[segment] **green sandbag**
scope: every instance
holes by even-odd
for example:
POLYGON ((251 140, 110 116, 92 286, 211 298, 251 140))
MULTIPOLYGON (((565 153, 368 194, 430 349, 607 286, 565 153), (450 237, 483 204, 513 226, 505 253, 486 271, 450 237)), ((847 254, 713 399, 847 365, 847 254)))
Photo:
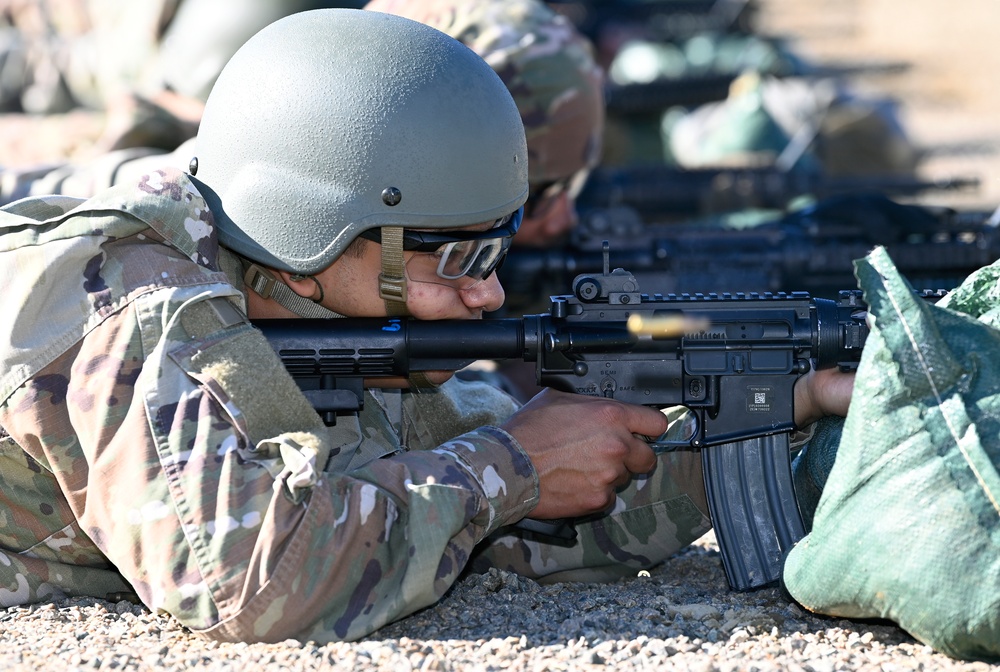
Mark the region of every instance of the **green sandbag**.
POLYGON ((1000 330, 996 329, 1000 302, 1000 265, 982 268, 937 306, 918 297, 896 270, 884 248, 855 263, 856 274, 874 320, 859 367, 850 409, 844 424, 837 456, 821 493, 811 532, 788 554, 782 579, 793 598, 812 611, 839 617, 891 619, 924 644, 955 658, 1000 662, 1000 422, 1000 330))

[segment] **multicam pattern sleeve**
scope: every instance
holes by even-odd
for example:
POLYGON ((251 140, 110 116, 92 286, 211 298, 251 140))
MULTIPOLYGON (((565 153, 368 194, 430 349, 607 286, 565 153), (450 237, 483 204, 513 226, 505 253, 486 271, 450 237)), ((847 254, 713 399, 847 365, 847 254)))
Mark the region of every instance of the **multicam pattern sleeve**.
MULTIPOLYGON (((398 442, 393 427, 323 426, 262 336, 234 306, 240 298, 186 254, 167 254, 145 272, 160 276, 154 286, 130 293, 63 353, 34 372, 0 403, 0 424, 10 436, 0 439, 0 458, 4 465, 0 494, 0 605, 22 604, 62 593, 103 595, 131 586, 148 607, 169 612, 193 630, 221 640, 276 641, 291 637, 321 641, 355 639, 438 599, 456 578, 477 543, 496 528, 524 516, 537 502, 537 479, 526 456, 509 434, 490 426, 474 429, 433 449, 398 453, 349 471, 330 468, 345 451, 363 450, 367 442, 398 442)), ((178 213, 164 207, 157 233, 148 232, 102 245, 102 259, 119 259, 128 285, 131 255, 153 247, 177 250, 186 230, 204 231, 192 222, 211 222, 180 215, 181 227, 165 231, 161 222, 178 220, 178 213)), ((161 192, 168 201, 185 192, 173 177, 161 192)), ((44 332, 44 323, 12 309, 18 320, 44 332)), ((85 274, 93 287, 102 272, 96 262, 85 274)), ((186 213, 183 196, 173 206, 186 213)), ((16 352, 17 361, 35 361, 16 352)))

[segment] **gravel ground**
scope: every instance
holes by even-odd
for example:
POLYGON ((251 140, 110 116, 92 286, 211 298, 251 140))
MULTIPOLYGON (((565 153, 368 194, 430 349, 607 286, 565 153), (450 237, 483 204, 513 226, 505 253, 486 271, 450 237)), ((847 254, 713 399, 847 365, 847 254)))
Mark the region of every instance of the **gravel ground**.
MULTIPOLYGON (((136 605, 83 598, 0 611, 0 670, 228 670, 281 669, 408 670, 593 670, 607 668, 645 670, 795 670, 814 671, 993 670, 1000 666, 954 661, 919 643, 890 623, 823 618, 804 612, 775 587, 745 594, 728 591, 713 535, 709 535, 648 575, 605 585, 563 583, 546 587, 503 571, 464 579, 437 605, 390 626, 360 643, 322 645, 289 641, 274 645, 213 644, 194 636, 169 617, 154 615, 136 605)), ((921 198, 935 204, 982 208, 1000 204, 1000 116, 996 112, 1000 89, 983 80, 1000 69, 1000 52, 993 47, 1000 19, 994 0, 966 0, 960 12, 936 0, 760 0, 762 30, 792 37, 797 48, 822 60, 901 59, 912 64, 905 75, 864 78, 857 86, 886 93, 900 100, 903 123, 927 155, 920 171, 927 176, 980 175, 983 188, 972 194, 930 194, 921 198)), ((56 139, 32 134, 37 160, 55 158, 44 153, 56 139)), ((25 136, 12 121, 6 121, 3 137, 25 136)), ((4 141, 0 156, 18 146, 4 141)))
POLYGON ((899 672, 906 670, 992 670, 996 666, 955 661, 920 644, 892 624, 824 618, 807 613, 786 598, 778 587, 740 594, 728 590, 712 533, 648 575, 606 584, 563 583, 545 586, 510 573, 497 571, 462 579, 442 601, 359 642, 319 645, 291 640, 272 645, 216 644, 197 638, 169 617, 156 616, 130 602, 113 603, 87 598, 0 611, 0 669, 16 672, 46 669, 75 670, 251 670, 264 665, 270 670, 601 670, 779 671, 832 672, 836 670, 899 672))

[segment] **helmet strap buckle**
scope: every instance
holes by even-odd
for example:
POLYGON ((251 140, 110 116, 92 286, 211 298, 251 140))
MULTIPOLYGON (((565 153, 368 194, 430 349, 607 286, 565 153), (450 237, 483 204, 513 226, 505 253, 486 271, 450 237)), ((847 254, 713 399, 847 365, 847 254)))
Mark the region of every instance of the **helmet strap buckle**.
POLYGON ((382 269, 379 275, 379 294, 385 303, 387 314, 391 316, 398 316, 409 315, 406 305, 407 293, 407 284, 404 270, 403 247, 403 227, 383 227, 381 233, 381 263, 382 269))
POLYGON ((254 263, 249 263, 246 267, 243 280, 245 284, 264 299, 270 299, 278 282, 277 278, 267 269, 260 266, 254 263))

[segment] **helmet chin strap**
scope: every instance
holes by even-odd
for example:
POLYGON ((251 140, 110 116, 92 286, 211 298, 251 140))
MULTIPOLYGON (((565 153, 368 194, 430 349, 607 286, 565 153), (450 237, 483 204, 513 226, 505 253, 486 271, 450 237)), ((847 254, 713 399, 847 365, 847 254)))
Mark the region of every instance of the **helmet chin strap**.
POLYGON ((406 305, 407 293, 407 286, 404 268, 403 247, 403 235, 404 229, 400 227, 381 227, 381 271, 379 275, 379 294, 385 304, 387 314, 391 316, 408 316, 409 312, 406 305))
MULTIPOLYGON (((385 304, 388 316, 410 316, 406 303, 407 286, 404 268, 403 247, 403 227, 381 227, 381 271, 379 277, 379 293, 385 304)), ((421 371, 411 371, 408 378, 411 390, 418 393, 438 387, 421 371)))

